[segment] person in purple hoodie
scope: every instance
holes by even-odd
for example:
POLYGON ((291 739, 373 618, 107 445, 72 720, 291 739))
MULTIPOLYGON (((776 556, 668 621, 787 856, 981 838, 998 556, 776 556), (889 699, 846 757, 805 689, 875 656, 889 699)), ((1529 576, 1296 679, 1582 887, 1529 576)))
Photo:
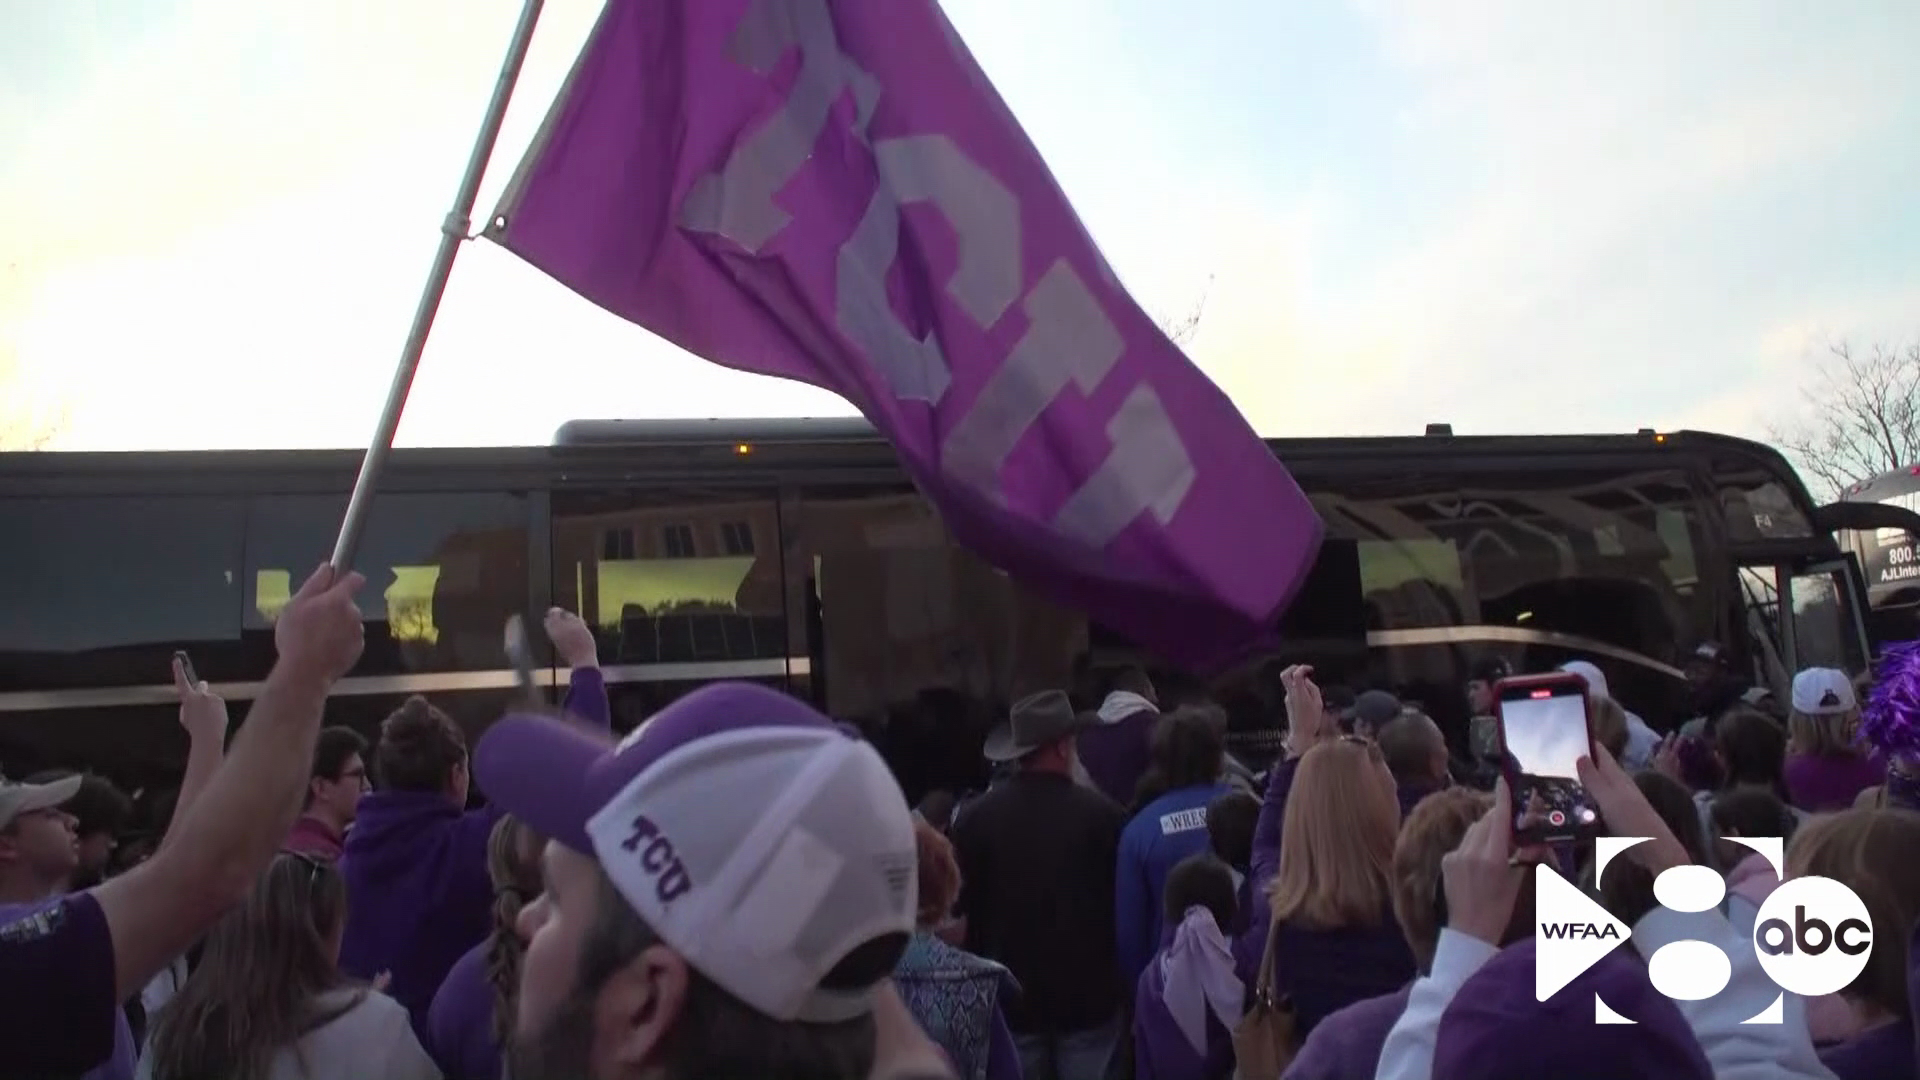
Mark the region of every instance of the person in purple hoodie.
POLYGON ((1098 724, 1082 730, 1077 739, 1078 759, 1092 785, 1121 807, 1132 806, 1137 786, 1150 765, 1152 732, 1160 714, 1155 688, 1143 670, 1131 667, 1119 671, 1098 711, 1098 724))
MULTIPOLYGON (((355 827, 347 837, 342 862, 351 902, 341 950, 341 968, 364 980, 390 971, 389 994, 407 1007, 417 1033, 427 1038, 427 1015, 434 995, 459 957, 488 935, 494 896, 487 870, 487 840, 501 812, 490 804, 468 811, 469 766, 466 742, 457 724, 422 698, 413 697, 384 721, 374 763, 380 788, 359 800, 355 827)), ((565 711, 603 730, 610 727, 610 708, 591 630, 576 616, 555 607, 544 622, 558 655, 572 670, 565 711)))
POLYGON ((540 857, 546 841, 510 815, 499 819, 488 839, 488 871, 493 887, 493 928, 486 938, 458 960, 432 1000, 423 1045, 443 1073, 466 1080, 498 1080, 510 1045, 523 945, 516 925, 521 911, 543 892, 540 857))
POLYGON ((1163 902, 1165 920, 1172 929, 1169 943, 1153 955, 1138 979, 1133 1020, 1135 1080, 1225 1080, 1234 1072, 1235 1060, 1232 1033, 1244 1013, 1245 985, 1236 972, 1231 949, 1222 928, 1237 920, 1235 885, 1231 868, 1208 852, 1182 860, 1168 872, 1163 902))

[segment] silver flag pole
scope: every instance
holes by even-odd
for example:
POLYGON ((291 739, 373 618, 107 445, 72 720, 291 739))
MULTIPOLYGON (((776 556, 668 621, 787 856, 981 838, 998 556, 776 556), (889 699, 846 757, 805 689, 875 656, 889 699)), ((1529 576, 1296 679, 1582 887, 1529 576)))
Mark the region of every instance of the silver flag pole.
POLYGON ((460 244, 469 237, 472 211, 545 0, 524 0, 523 8, 453 205, 443 222, 439 247, 418 305, 377 426, 362 463, 338 535, 330 563, 337 572, 351 568, 372 498, 390 451, 432 326, 447 286, 460 244))

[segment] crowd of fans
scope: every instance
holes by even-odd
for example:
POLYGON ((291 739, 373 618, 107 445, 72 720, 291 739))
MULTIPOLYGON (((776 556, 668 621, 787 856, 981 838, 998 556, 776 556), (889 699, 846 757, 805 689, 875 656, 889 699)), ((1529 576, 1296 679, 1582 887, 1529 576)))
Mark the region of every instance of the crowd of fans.
POLYGON ((834 722, 797 699, 750 684, 716 684, 687 695, 618 738, 589 627, 557 609, 545 627, 571 678, 560 710, 507 715, 470 750, 460 727, 424 697, 405 701, 372 738, 321 724, 328 692, 361 652, 360 578, 319 568, 287 605, 275 628, 278 662, 230 746, 225 702, 175 670, 188 762, 166 829, 138 859, 116 858, 129 800, 99 776, 50 773, 0 784, 0 1074, 40 1078, 474 1080, 662 1076, 1108 1080, 1809 1077, 1873 1080, 1917 1075, 1911 940, 1920 913, 1920 825, 1908 769, 1858 745, 1861 688, 1830 669, 1801 671, 1786 703, 1740 686, 1710 646, 1695 658, 1701 713, 1664 736, 1612 696, 1600 670, 1580 661, 1562 669, 1586 682, 1595 747, 1579 778, 1611 834, 1651 838, 1595 873, 1591 847, 1517 848, 1490 687, 1512 670, 1489 658, 1459 690, 1471 722, 1451 732, 1385 688, 1325 694, 1304 666, 1283 673, 1285 749, 1259 776, 1228 752, 1226 714, 1204 701, 1165 708, 1141 671, 1119 672, 1095 702, 1052 690, 1019 700, 957 755, 986 765, 984 784, 933 782, 897 757, 887 734, 834 722), (1784 995, 1781 1024, 1746 1023, 1778 995, 1751 946, 1757 911, 1782 880, 1763 855, 1728 838, 1785 837, 1786 876, 1826 876, 1854 890, 1872 915, 1874 951, 1859 978, 1828 998, 1784 995), (1630 941, 1542 1002, 1535 995, 1534 863, 1555 867, 1632 930, 1630 941), (1672 1000, 1653 989, 1646 958, 1680 940, 1717 944, 1732 963, 1727 989, 1703 1001, 1672 1000), (1680 913, 1655 901, 1654 878, 1676 866, 1710 867, 1728 886, 1718 908, 1680 913), (1596 1024, 1595 995, 1628 1023, 1596 1024))

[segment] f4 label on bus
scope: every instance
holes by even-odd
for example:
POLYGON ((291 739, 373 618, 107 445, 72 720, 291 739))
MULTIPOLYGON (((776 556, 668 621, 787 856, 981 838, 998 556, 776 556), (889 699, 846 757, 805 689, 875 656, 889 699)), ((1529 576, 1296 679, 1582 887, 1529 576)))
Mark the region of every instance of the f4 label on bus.
MULTIPOLYGON (((1873 939, 1872 917, 1859 897, 1843 883, 1821 876, 1781 881, 1756 911, 1751 947, 1760 966, 1779 990, 1810 998, 1839 992, 1858 978, 1870 958, 1873 939)), ((1536 999, 1545 1002, 1630 938, 1631 929, 1547 865, 1536 868, 1536 999)), ((1648 977, 1656 990, 1673 1000, 1696 1001, 1715 997, 1728 987, 1734 962, 1715 941, 1680 940, 1667 943, 1647 958, 1648 977)), ((1663 909, 1686 913, 1713 912, 1727 897, 1722 877, 1708 867, 1688 865, 1667 869, 1654 881, 1654 897, 1663 909)), ((1596 878, 1613 858, 1651 837, 1601 837, 1596 840, 1596 878)), ((1784 843, 1781 838, 1722 838, 1761 853, 1782 878, 1784 843)), ((1745 1024, 1782 1024, 1785 995, 1776 993, 1771 1003, 1744 1020, 1745 1024)), ((1596 1023, 1629 1024, 1635 1022, 1618 1013, 1595 995, 1596 1023)))

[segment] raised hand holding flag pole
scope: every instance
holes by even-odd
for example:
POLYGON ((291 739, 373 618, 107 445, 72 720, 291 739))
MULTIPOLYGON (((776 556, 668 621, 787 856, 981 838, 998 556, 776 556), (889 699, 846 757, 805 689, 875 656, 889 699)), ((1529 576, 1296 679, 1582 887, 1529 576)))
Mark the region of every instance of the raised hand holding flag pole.
POLYGON ((1310 503, 1229 401, 1129 297, 1091 241, 1047 168, 934 0, 610 0, 494 216, 488 236, 597 304, 715 363, 818 385, 846 397, 881 431, 962 544, 1049 599, 1082 611, 1172 661, 1214 667, 1260 642, 1314 565, 1323 528, 1310 503))

